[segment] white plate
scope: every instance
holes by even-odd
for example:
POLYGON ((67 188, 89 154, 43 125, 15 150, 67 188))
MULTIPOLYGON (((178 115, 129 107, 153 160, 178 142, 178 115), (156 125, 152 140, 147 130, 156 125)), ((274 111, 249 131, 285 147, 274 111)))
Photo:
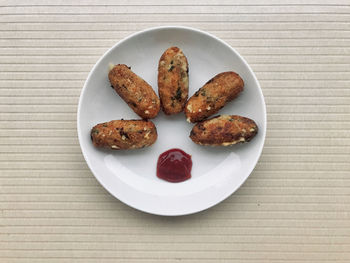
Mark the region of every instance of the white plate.
POLYGON ((266 132, 266 109, 262 92, 256 77, 247 63, 233 48, 213 35, 193 28, 172 26, 152 28, 134 34, 117 43, 100 58, 88 76, 80 97, 78 109, 77 124, 79 140, 85 160, 98 181, 116 198, 130 206, 145 212, 160 215, 184 215, 204 210, 222 201, 239 188, 253 170, 261 154, 266 132), (157 67, 160 56, 169 46, 177 46, 182 49, 189 62, 189 70, 190 96, 212 77, 223 71, 236 71, 245 81, 245 89, 241 95, 222 109, 218 114, 235 114, 253 118, 259 127, 259 133, 250 143, 228 147, 205 147, 194 144, 188 136, 193 125, 186 122, 184 114, 168 117, 161 112, 154 121, 158 131, 158 139, 152 147, 139 150, 119 151, 100 150, 92 146, 90 135, 90 130, 95 124, 118 119, 140 119, 115 92, 110 86, 108 78, 109 63, 130 65, 133 71, 144 79, 157 91, 157 67), (170 183, 156 178, 156 164, 159 155, 170 148, 179 148, 192 155, 193 166, 191 179, 181 183, 170 183))

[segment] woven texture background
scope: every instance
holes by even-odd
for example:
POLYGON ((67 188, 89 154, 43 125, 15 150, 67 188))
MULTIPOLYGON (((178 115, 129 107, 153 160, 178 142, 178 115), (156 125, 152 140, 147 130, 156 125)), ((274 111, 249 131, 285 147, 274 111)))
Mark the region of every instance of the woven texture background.
POLYGON ((65 0, 47 1, 2 0, 0 4, 0 262, 235 262, 245 263, 264 262, 350 262, 350 0, 290 0, 184 1, 141 0, 101 1, 93 0, 71 1, 65 0), (157 25, 186 25, 207 31, 223 39, 238 50, 253 68, 261 84, 267 104, 268 130, 264 151, 256 169, 243 186, 233 195, 222 203, 204 212, 189 216, 173 218, 153 216, 129 208, 108 194, 92 175, 83 159, 78 142, 76 128, 76 115, 78 99, 85 80, 93 65, 106 50, 118 41, 134 32, 157 25))

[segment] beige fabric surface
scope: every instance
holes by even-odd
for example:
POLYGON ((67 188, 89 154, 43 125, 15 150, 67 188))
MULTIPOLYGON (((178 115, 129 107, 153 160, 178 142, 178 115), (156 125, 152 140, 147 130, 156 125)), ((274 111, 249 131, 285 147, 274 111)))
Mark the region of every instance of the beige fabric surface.
POLYGON ((261 1, 257 0, 217 1, 201 0, 191 1, 127 1, 3 0, 0 6, 0 262, 298 262, 350 262, 350 0, 313 0, 261 1), (116 42, 134 32, 157 25, 183 25, 195 27, 212 33, 226 41, 243 55, 255 72, 261 84, 267 104, 268 129, 264 151, 256 168, 244 185, 233 195, 220 204, 206 211, 194 215, 174 218, 153 216, 128 207, 109 195, 95 179, 83 159, 77 139, 76 124, 77 103, 84 82, 93 65, 104 52, 116 42))

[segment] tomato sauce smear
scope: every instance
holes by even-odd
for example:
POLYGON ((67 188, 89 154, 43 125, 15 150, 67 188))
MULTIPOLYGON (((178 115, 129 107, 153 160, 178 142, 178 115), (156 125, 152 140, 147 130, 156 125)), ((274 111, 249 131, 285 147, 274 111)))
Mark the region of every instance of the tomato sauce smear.
POLYGON ((182 182, 191 178, 191 174, 192 164, 191 156, 180 149, 175 148, 167 151, 161 154, 158 159, 157 166, 157 177, 164 180, 171 182, 182 182))

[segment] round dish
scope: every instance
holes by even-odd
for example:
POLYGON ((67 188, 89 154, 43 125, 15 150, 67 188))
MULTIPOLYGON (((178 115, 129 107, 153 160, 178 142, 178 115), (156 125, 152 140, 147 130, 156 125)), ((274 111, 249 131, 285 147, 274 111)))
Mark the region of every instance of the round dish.
POLYGON ((168 26, 148 29, 134 34, 117 43, 100 58, 91 71, 82 90, 78 106, 77 123, 79 141, 85 160, 94 175, 104 188, 125 204, 142 211, 159 215, 174 216, 190 214, 204 210, 222 201, 236 191, 248 177, 254 168, 262 152, 266 131, 266 107, 260 86, 253 72, 245 60, 232 47, 213 35, 193 28, 174 26, 168 26), (182 49, 189 62, 189 97, 210 79, 218 73, 225 71, 236 71, 245 81, 245 89, 239 97, 225 106, 218 114, 231 114, 240 115, 253 119, 259 127, 259 133, 251 142, 229 147, 205 147, 194 144, 188 136, 194 124, 187 123, 183 113, 172 116, 165 116, 162 112, 153 120, 158 129, 158 139, 153 146, 139 150, 113 151, 97 149, 91 144, 90 131, 95 124, 118 119, 140 119, 115 92, 110 86, 108 78, 109 64, 127 64, 137 74, 144 79, 157 91, 157 68, 160 55, 171 46, 177 46, 182 49), (170 183, 157 178, 156 171, 158 155, 172 148, 180 148, 192 156, 193 165, 191 179, 181 183, 170 183))

